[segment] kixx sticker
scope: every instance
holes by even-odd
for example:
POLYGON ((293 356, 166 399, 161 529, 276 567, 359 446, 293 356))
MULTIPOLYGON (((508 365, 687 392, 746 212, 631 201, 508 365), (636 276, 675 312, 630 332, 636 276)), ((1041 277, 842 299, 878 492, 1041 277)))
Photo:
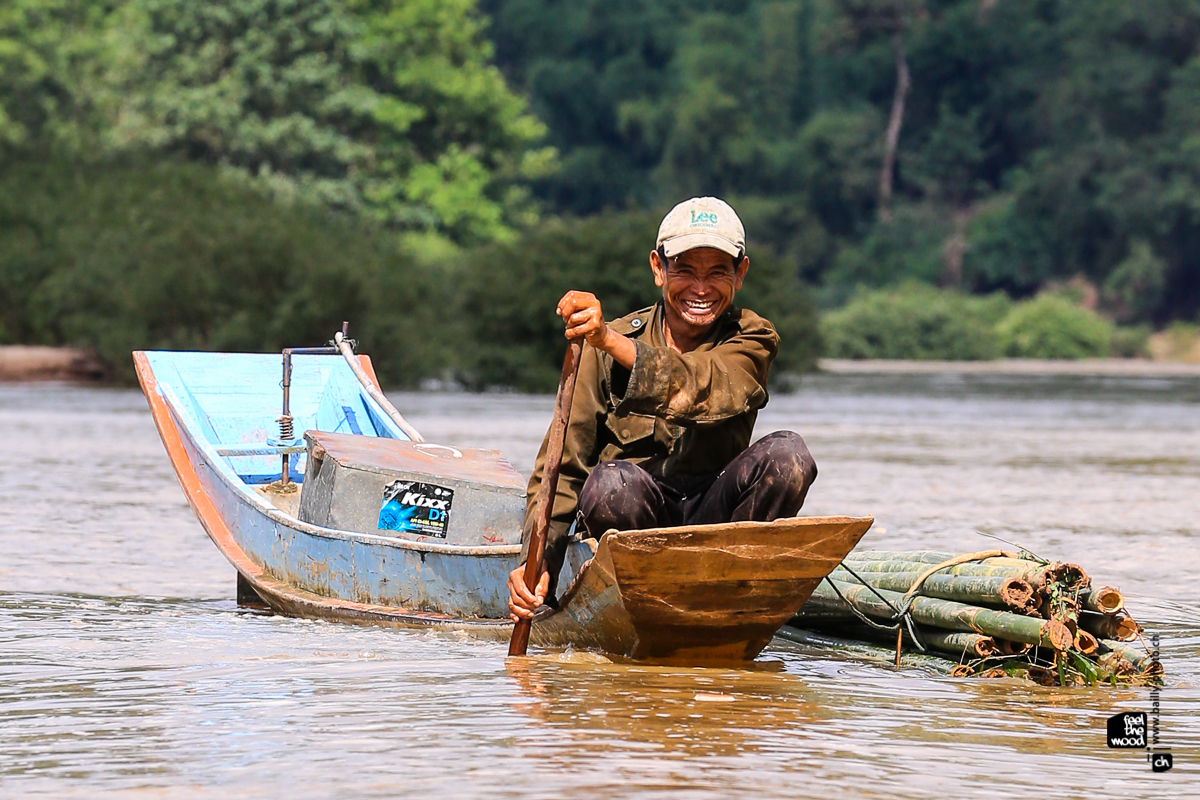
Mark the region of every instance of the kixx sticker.
POLYGON ((410 481, 397 480, 385 486, 378 524, 378 529, 387 530, 446 539, 454 490, 438 486, 410 481))

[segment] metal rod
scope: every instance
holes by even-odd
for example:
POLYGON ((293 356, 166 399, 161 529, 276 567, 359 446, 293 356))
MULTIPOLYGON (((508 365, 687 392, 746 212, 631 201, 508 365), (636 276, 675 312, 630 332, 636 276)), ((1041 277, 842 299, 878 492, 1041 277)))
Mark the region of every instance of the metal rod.
MULTIPOLYGON (((424 442, 423 438, 403 417, 375 386, 366 374, 354 353, 348 338, 348 321, 344 321, 340 332, 335 335, 333 345, 320 347, 295 347, 282 349, 282 414, 280 418, 280 442, 293 439, 294 433, 290 411, 290 388, 292 373, 292 355, 342 355, 366 391, 413 442, 424 442)), ((287 486, 290 481, 290 454, 293 450, 289 448, 281 452, 281 486, 287 486)))
MULTIPOLYGON (((286 419, 290 416, 290 387, 292 368, 292 350, 286 348, 283 352, 282 406, 281 437, 283 432, 286 419)), ((287 486, 289 478, 290 455, 286 452, 281 455, 282 465, 281 486, 287 486)))
POLYGON ((335 334, 335 342, 350 368, 366 392, 388 415, 392 420, 413 442, 420 443, 425 441, 421 435, 400 413, 387 399, 366 374, 345 335, 345 325, 343 331, 335 334))
MULTIPOLYGON (((292 355, 338 355, 341 351, 336 347, 330 346, 322 347, 296 347, 282 349, 282 414, 279 421, 280 433, 280 441, 286 439, 290 440, 295 436, 290 413, 290 388, 292 373, 292 355)), ((290 482, 290 451, 285 450, 281 455, 281 486, 287 486, 290 482)))
POLYGON ((325 346, 321 347, 295 348, 287 348, 283 350, 283 354, 308 355, 334 355, 340 352, 338 348, 331 346, 325 346))

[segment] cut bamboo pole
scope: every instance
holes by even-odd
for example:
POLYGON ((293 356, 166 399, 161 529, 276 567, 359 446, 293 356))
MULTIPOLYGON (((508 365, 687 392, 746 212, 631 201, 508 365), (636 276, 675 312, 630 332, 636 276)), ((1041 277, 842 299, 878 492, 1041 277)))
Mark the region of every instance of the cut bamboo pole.
MULTIPOLYGON (((958 659, 965 654, 973 658, 987 658, 999 655, 1000 651, 994 638, 976 633, 954 632, 923 626, 917 626, 917 633, 922 645, 928 650, 944 653, 958 659)), ((894 653, 895 634, 891 631, 875 629, 863 623, 856 617, 849 618, 817 620, 803 619, 804 628, 814 628, 839 637, 891 645, 894 653)), ((906 634, 904 652, 916 647, 906 634)))
POLYGON ((1090 586, 1091 580, 1087 572, 1079 565, 1068 562, 1055 562, 1050 567, 1051 572, 1057 580, 1064 584, 1071 590, 1083 590, 1090 586))
MULTIPOLYGON (((869 661, 890 666, 894 664, 895 652, 894 646, 880 646, 784 624, 774 635, 780 639, 809 648, 825 651, 833 651, 840 655, 844 653, 869 661)), ((906 668, 918 667, 945 674, 952 671, 952 664, 944 657, 911 652, 905 652, 902 656, 900 666, 906 668)))
POLYGON ((1081 611, 1079 617, 1079 623, 1082 628, 1100 639, 1110 639, 1122 642, 1135 641, 1140 631, 1140 626, 1131 618, 1124 614, 1114 615, 1108 615, 1095 612, 1081 611))
POLYGON ((968 655, 978 658, 988 658, 1000 655, 1000 650, 994 638, 975 633, 953 632, 948 632, 935 629, 921 628, 918 632, 923 644, 929 648, 957 656, 968 655))
POLYGON ((1106 650, 1132 665, 1137 672, 1153 676, 1161 675, 1163 670, 1160 662, 1153 660, 1150 654, 1122 642, 1106 639, 1100 641, 1102 651, 1106 650))
MULTIPOLYGON (((1053 579, 1065 584, 1069 589, 1084 589, 1090 585, 1090 577, 1080 566, 1067 562, 1056 562, 1048 564, 1021 559, 1002 557, 991 557, 980 561, 946 567, 937 574, 987 576, 1004 575, 1022 578, 1029 581, 1035 588, 1039 588, 1053 579)), ((918 562, 905 558, 855 560, 852 555, 843 560, 843 564, 856 572, 919 572, 922 568, 914 569, 911 565, 918 562)))
MULTIPOLYGON (((946 572, 955 568, 967 568, 984 566, 989 567, 1016 567, 1024 570, 1045 568, 1047 565, 1036 562, 1006 557, 992 556, 949 565, 945 568, 946 572)), ((920 561, 904 558, 856 559, 851 556, 844 559, 842 563, 857 570, 862 566, 874 564, 901 564, 909 566, 898 569, 894 568, 889 571, 921 571, 954 559, 949 559, 933 562, 920 561)))
MULTIPOLYGON (((1063 624, 1055 620, 1040 620, 1011 613, 982 608, 948 600, 918 597, 912 601, 911 613, 914 620, 920 624, 954 631, 971 632, 1063 650, 1069 649, 1073 643, 1073 637, 1063 624)), ((889 619, 895 614, 890 606, 873 593, 877 592, 895 607, 900 607, 902 595, 898 593, 835 581, 837 590, 862 613, 876 618, 889 619)), ((812 596, 835 600, 837 595, 828 583, 821 583, 812 596)))
MULTIPOLYGON (((1043 565, 1026 562, 1004 565, 990 565, 985 562, 976 562, 948 567, 938 572, 938 575, 987 577, 1017 577, 1028 581, 1036 588, 1041 586, 1044 581, 1043 576, 1048 568, 1043 565)), ((857 573, 869 572, 878 573, 919 573, 924 567, 913 566, 918 563, 903 560, 854 562, 846 560, 843 566, 857 573)))
POLYGON ((1015 642, 1003 639, 995 640, 1001 656, 1018 656, 1023 655, 1029 652, 1031 648, 1031 644, 1020 642, 1015 642))
POLYGON ((822 627, 834 626, 849 620, 857 620, 850 607, 835 598, 827 600, 819 597, 810 597, 803 607, 792 617, 788 624, 803 628, 822 627))
POLYGON ((847 556, 845 560, 862 561, 891 560, 901 560, 929 564, 937 564, 957 557, 960 554, 937 551, 922 550, 902 551, 876 550, 854 550, 847 556))
POLYGON ((1017 676, 1050 686, 1105 683, 1140 685, 1161 681, 1162 666, 1143 651, 1125 643, 1136 640, 1141 628, 1123 609, 1125 600, 1115 587, 1093 587, 1086 571, 1072 562, 1045 562, 999 550, 957 554, 928 550, 897 551, 869 550, 851 553, 817 589, 791 623, 826 628, 853 638, 886 643, 891 654, 899 653, 894 624, 896 609, 907 608, 918 639, 928 650, 972 663, 955 666, 952 675, 1017 676), (864 616, 893 627, 876 629, 860 621, 864 616))
MULTIPOLYGON (((970 604, 996 605, 1023 610, 1034 600, 1034 589, 1025 579, 1008 576, 962 576, 935 574, 925 580, 919 591, 919 595, 962 602, 970 604)), ((868 585, 893 591, 906 592, 917 581, 920 572, 856 572, 868 585)), ((845 569, 835 569, 831 575, 833 579, 851 583, 857 582, 845 569)))
POLYGON ((1086 656, 1094 656, 1098 651, 1099 647, 1099 643, 1096 637, 1087 631, 1083 629, 1076 631, 1074 641, 1076 650, 1086 656))
POLYGON ((1090 611, 1111 615, 1119 612, 1125 607, 1122 593, 1113 587, 1106 586, 1097 588, 1086 588, 1078 594, 1081 607, 1090 611))
MULTIPOLYGON (((844 564, 900 561, 921 564, 923 568, 955 560, 969 554, 953 554, 930 551, 867 551, 863 552, 852 552, 845 557, 844 564)), ((999 550, 983 551, 968 563, 989 563, 995 566, 1046 566, 1044 562, 1021 558, 1015 554, 999 550)))

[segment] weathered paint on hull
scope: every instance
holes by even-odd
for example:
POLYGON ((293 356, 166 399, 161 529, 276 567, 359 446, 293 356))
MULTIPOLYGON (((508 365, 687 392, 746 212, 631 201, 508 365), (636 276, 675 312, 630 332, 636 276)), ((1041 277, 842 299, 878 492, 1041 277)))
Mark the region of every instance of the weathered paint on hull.
MULTIPOLYGON (((145 359, 137 359, 139 374, 163 438, 168 447, 178 477, 210 536, 229 558, 229 547, 280 585, 291 586, 307 594, 369 606, 390 607, 409 615, 434 609, 435 617, 461 619, 503 619, 507 614, 506 576, 519 562, 519 544, 478 547, 451 547, 317 528, 283 514, 239 481, 232 471, 217 464, 213 453, 193 436, 177 409, 162 396, 145 359), (207 520, 194 500, 202 496, 212 508, 207 520), (228 541, 218 541, 212 531, 218 524, 225 529, 228 541)), ((256 576, 244 576, 253 583, 256 576)))
POLYGON ((264 513, 245 492, 237 491, 196 452, 194 443, 185 437, 184 444, 189 456, 197 458, 199 480, 205 492, 209 494, 240 548, 272 577, 320 596, 347 599, 360 603, 407 608, 437 608, 455 617, 502 618, 507 614, 507 575, 519 562, 520 546, 487 547, 488 552, 471 555, 412 549, 381 537, 316 529, 306 530, 264 513))

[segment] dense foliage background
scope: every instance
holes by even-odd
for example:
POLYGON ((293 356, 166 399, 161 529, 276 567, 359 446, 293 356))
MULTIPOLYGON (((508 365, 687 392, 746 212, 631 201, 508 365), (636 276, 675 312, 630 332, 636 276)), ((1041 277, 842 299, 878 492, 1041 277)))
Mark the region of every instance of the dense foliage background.
POLYGON ((729 197, 746 216, 756 239, 787 255, 830 303, 840 303, 860 284, 882 286, 910 279, 977 292, 1035 293, 1048 280, 1084 275, 1103 289, 1103 306, 1121 319, 1159 322, 1200 312, 1200 271, 1197 267, 1200 146, 1200 3, 1190 0, 835 0, 692 0, 685 2, 622 0, 488 0, 498 62, 548 125, 563 168, 539 183, 539 192, 559 210, 585 214, 609 207, 658 205, 697 192, 729 197), (909 72, 889 196, 880 197, 886 134, 897 94, 898 54, 909 72))
POLYGON ((771 317, 786 335, 780 371, 805 369, 820 351, 851 357, 1078 356, 1141 353, 1155 329, 1186 343, 1200 317, 1200 0, 549 0, 7 0, 0 13, 0 342, 77 343, 95 346, 119 376, 128 374, 128 350, 143 347, 269 348, 320 341, 349 316, 391 383, 444 378, 475 386, 552 386, 562 346, 552 313, 556 293, 571 286, 595 290, 613 315, 647 304, 655 297, 645 264, 657 219, 680 198, 710 192, 731 201, 747 223, 753 267, 741 302, 771 317))

